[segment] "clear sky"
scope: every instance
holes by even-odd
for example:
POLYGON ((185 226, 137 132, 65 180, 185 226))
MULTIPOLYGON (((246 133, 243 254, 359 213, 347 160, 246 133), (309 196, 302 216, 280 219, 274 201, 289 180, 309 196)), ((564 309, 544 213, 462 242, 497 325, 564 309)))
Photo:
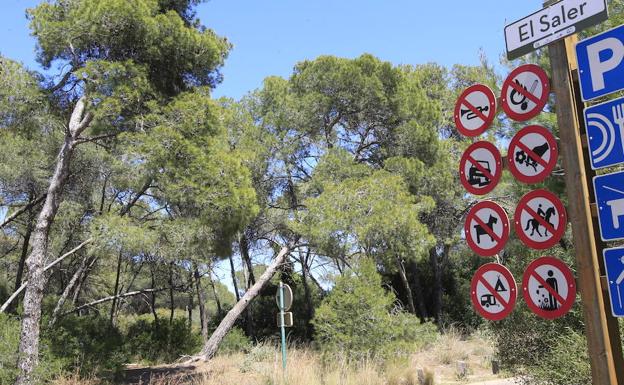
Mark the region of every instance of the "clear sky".
MULTIPOLYGON (((223 69, 224 81, 215 91, 215 96, 227 96, 238 98, 261 85, 263 79, 269 75, 289 76, 296 62, 326 54, 352 58, 366 52, 396 64, 416 64, 436 62, 448 67, 456 63, 469 65, 478 63, 478 50, 483 49, 490 61, 496 62, 505 49, 503 26, 542 8, 542 0, 457 0, 435 1, 400 0, 212 0, 198 6, 198 15, 202 23, 228 39, 235 45, 223 69)), ((39 69, 34 59, 34 40, 29 36, 28 23, 24 16, 25 9, 41 2, 36 0, 2 0, 0 7, 0 54, 21 61, 32 69, 39 69)))

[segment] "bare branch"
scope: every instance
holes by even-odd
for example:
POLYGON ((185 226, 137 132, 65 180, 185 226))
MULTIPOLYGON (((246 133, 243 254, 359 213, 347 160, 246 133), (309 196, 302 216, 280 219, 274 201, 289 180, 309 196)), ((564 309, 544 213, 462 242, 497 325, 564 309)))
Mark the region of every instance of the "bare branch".
POLYGON ((43 195, 32 201, 9 216, 5 218, 5 220, 1 223, 0 224, 0 229, 12 222, 15 219, 26 211, 40 203, 45 199, 47 194, 43 194, 43 195))

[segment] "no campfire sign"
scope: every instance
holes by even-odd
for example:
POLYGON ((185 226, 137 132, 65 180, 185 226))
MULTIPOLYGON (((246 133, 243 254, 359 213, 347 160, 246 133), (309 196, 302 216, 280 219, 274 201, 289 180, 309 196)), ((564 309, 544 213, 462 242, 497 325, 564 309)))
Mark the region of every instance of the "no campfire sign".
POLYGON ((536 125, 531 125, 520 130, 512 139, 510 143, 507 158, 510 171, 518 180, 524 183, 539 183, 548 177, 556 165, 557 161, 558 153, 557 143, 552 133, 542 126, 536 125))
POLYGON ((454 121, 459 132, 464 135, 470 137, 478 136, 488 128, 494 119, 496 111, 496 98, 492 90, 486 86, 481 84, 477 84, 467 88, 460 96, 456 103, 454 111, 454 121))
POLYGON ((525 121, 534 117, 539 114, 547 103, 550 90, 550 86, 548 77, 545 71, 537 65, 531 64, 527 64, 514 69, 505 80, 501 91, 502 103, 502 107, 506 114, 512 119, 516 121, 525 121))
POLYGON ((471 284, 471 299, 473 306, 478 313, 488 320, 497 321, 502 319, 512 312, 517 298, 517 294, 516 283, 513 276, 509 270, 502 265, 497 263, 488 263, 481 266, 474 275, 471 284))
POLYGON ((548 319, 554 319, 562 316, 569 311, 575 302, 576 290, 574 278, 572 273, 568 266, 559 259, 552 257, 542 257, 533 261, 527 268, 524 274, 522 286, 524 298, 529 308, 540 317, 548 319))
POLYGON ((464 153, 460 161, 460 179, 462 184, 468 192, 477 195, 481 195, 486 194, 493 190, 501 178, 502 172, 502 166, 501 155, 497 148, 492 143, 484 141, 480 141, 470 145, 464 153))
POLYGON ((493 256, 502 250, 509 237, 510 226, 508 217, 504 209, 494 202, 488 201, 483 201, 476 204, 467 214, 464 227, 464 231, 467 243, 474 252, 481 256, 487 257, 493 256))
POLYGON ((516 232, 519 238, 528 246, 535 249, 547 249, 558 243, 565 231, 567 219, 565 209, 562 203, 554 194, 542 189, 538 189, 525 194, 518 203, 514 216, 514 223, 516 232))

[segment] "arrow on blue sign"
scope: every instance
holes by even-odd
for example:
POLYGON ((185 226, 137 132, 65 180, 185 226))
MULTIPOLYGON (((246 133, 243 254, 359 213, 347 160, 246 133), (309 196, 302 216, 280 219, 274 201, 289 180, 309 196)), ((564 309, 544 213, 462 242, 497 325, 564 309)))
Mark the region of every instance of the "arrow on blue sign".
POLYGON ((603 250, 603 254, 606 273, 609 284, 608 288, 610 297, 612 313, 615 317, 624 317, 624 248, 612 248, 603 250))
POLYGON ((624 162, 624 98, 618 99, 589 107, 584 110, 584 114, 588 137, 588 147, 592 169, 598 169, 618 164, 624 162))
POLYGON ((624 171, 597 176, 593 178, 596 201, 598 208, 598 215, 600 231, 602 240, 607 241, 620 239, 624 239, 624 171))
POLYGON ((582 41, 576 45, 576 49, 582 98, 585 101, 609 94, 624 88, 624 25, 622 25, 582 41))

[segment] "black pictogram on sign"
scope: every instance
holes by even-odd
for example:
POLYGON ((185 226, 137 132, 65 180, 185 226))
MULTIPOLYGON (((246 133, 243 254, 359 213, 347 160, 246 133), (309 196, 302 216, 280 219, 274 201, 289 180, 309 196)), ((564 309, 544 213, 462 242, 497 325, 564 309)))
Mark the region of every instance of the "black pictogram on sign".
POLYGON ((509 75, 504 82, 501 91, 502 107, 506 114, 512 119, 516 121, 525 121, 534 117, 539 114, 547 103, 550 91, 550 87, 548 77, 545 71, 538 66, 533 64, 527 64, 514 69, 509 75))
POLYGON ((497 321, 502 319, 512 312, 517 298, 517 292, 515 279, 509 270, 502 265, 497 263, 488 263, 481 266, 474 275, 471 284, 471 299, 473 306, 478 313, 488 320, 497 321))
POLYGON ((496 99, 494 94, 490 88, 481 84, 476 84, 463 91, 456 103, 454 110, 454 121, 459 132, 463 135, 470 137, 478 136, 488 128, 494 119, 496 111, 496 99))
POLYGON ((493 190, 501 178, 502 172, 502 163, 500 153, 494 144, 484 141, 479 141, 469 146, 464 153, 460 161, 460 179, 462 184, 468 192, 477 195, 481 195, 486 194, 493 190))
POLYGON ((531 262, 524 273, 522 286, 524 298, 529 308, 539 316, 548 319, 554 319, 562 316, 568 312, 574 304, 576 295, 576 290, 574 278, 572 273, 568 266, 559 259, 552 257, 542 257, 531 262))
POLYGON ((522 197, 517 206, 514 216, 514 224, 516 232, 519 238, 528 246, 535 249, 545 249, 551 247, 558 243, 565 231, 567 220, 565 209, 560 200, 554 194, 542 189, 529 192, 522 197))
POLYGON ((466 217, 464 228, 465 237, 468 244, 473 251, 479 255, 486 257, 493 256, 502 250, 509 237, 510 226, 508 217, 504 209, 494 202, 488 201, 481 201, 471 208, 466 217))
POLYGON ((548 177, 556 165, 558 154, 557 144, 553 134, 544 127, 537 125, 532 125, 523 128, 513 137, 510 143, 507 158, 510 171, 518 180, 524 183, 539 183, 548 177))

